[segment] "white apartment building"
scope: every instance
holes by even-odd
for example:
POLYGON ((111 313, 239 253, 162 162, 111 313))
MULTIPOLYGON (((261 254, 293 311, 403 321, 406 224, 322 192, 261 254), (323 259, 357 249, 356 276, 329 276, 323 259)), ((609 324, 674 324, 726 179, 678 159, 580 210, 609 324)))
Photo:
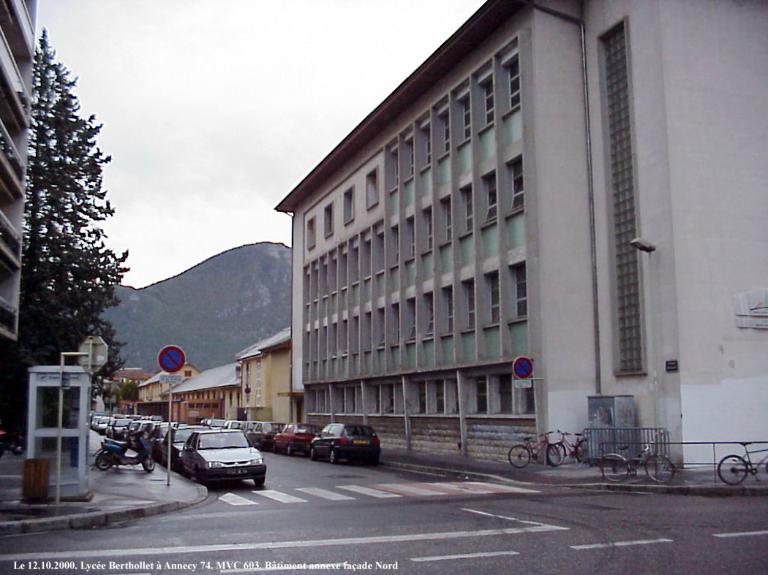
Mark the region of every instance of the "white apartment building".
POLYGON ((22 238, 25 191, 25 175, 27 160, 27 143, 31 98, 33 61, 35 45, 34 28, 37 0, 3 0, 0 4, 0 338, 13 339, 17 338, 22 238))
POLYGON ((489 0, 317 165, 276 208, 293 214, 293 389, 304 389, 308 421, 364 421, 374 426, 387 446, 499 459, 520 435, 556 428, 578 430, 587 425, 589 396, 632 395, 638 426, 668 428, 672 441, 768 439, 768 427, 762 414, 768 404, 768 198, 768 4, 757 0, 606 0, 525 2, 489 0), (534 383, 515 381, 510 366, 519 355, 534 359, 534 383))

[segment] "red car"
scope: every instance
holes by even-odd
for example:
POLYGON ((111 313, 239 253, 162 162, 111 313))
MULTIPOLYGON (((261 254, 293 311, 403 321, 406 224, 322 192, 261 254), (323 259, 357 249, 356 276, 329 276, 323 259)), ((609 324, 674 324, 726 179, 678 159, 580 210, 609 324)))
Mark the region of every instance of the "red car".
POLYGON ((319 430, 318 426, 310 424, 298 423, 292 423, 285 426, 282 431, 274 436, 274 453, 284 452, 288 456, 297 451, 301 451, 306 456, 309 452, 309 446, 319 430))

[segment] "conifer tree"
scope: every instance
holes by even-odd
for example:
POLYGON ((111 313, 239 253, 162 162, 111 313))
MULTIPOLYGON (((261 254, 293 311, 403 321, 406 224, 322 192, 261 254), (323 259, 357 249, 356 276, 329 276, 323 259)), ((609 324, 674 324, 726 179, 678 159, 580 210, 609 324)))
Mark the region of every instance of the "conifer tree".
POLYGON ((87 335, 101 335, 110 345, 111 360, 105 371, 113 372, 120 367, 119 344, 115 341, 112 326, 101 317, 104 310, 118 303, 115 290, 126 270, 127 252, 117 255, 105 245, 106 236, 100 224, 115 213, 102 182, 102 169, 112 159, 100 150, 95 140, 102 129, 93 116, 81 117, 79 101, 73 92, 76 85, 67 68, 56 60, 55 52, 49 44, 47 32, 43 31, 35 56, 24 231, 18 343, 4 345, 0 352, 14 364, 5 374, 0 373, 5 389, 14 392, 5 394, 4 412, 25 411, 27 366, 39 364, 59 364, 59 352, 75 351, 87 335))

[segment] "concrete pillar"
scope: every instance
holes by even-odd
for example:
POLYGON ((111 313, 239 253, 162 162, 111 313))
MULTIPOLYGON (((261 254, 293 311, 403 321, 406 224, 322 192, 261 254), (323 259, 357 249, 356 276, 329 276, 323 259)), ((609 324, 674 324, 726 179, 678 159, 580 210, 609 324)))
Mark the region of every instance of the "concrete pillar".
POLYGON ((468 455, 467 444, 466 408, 466 397, 465 392, 466 388, 465 381, 465 376, 461 370, 456 370, 457 382, 457 394, 460 430, 460 434, 461 454, 466 457, 468 455))
POLYGON ((368 387, 363 379, 360 381, 361 391, 361 396, 363 419, 363 425, 369 425, 368 411, 367 396, 368 387))
POLYGON ((412 447, 411 444, 411 427, 409 415, 407 396, 407 387, 408 381, 406 376, 402 376, 403 407, 404 427, 405 431, 406 449, 410 451, 412 447))

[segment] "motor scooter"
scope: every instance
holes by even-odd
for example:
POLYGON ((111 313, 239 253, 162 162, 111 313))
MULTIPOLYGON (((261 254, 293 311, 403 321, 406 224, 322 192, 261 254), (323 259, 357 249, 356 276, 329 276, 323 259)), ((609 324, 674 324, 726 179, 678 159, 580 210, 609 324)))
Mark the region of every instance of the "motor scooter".
MULTIPOLYGON (((3 456, 6 450, 10 450, 15 455, 21 455, 24 449, 23 442, 23 437, 17 433, 9 433, 0 428, 0 458, 3 456)), ((0 420, 0 425, 3 423, 0 420)))
POLYGON ((151 473, 155 467, 155 463, 151 456, 150 450, 146 446, 141 444, 141 439, 135 441, 140 445, 135 445, 128 442, 124 442, 106 438, 102 442, 102 447, 95 455, 95 464, 96 468, 102 471, 106 471, 112 466, 141 464, 144 469, 147 473, 151 473), (137 451, 137 455, 133 456, 125 455, 129 448, 137 451))

